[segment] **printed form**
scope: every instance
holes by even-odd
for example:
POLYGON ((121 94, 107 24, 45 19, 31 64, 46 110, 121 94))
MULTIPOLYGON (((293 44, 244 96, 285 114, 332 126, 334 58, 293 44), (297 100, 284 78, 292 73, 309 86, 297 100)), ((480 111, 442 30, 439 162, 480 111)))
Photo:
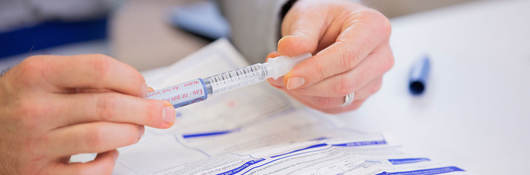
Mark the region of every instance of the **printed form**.
MULTIPOLYGON (((382 135, 361 132, 336 127, 331 121, 292 102, 287 96, 264 83, 215 96, 205 101, 177 109, 177 118, 175 124, 170 129, 162 130, 147 127, 143 137, 137 144, 119 149, 120 153, 114 172, 115 175, 174 174, 381 174, 401 171, 426 174, 443 172, 451 174, 464 173, 463 169, 453 166, 436 163, 425 157, 408 155, 400 151, 399 146, 389 145, 382 135)), ((173 65, 144 73, 147 83, 156 89, 162 88, 192 79, 231 70, 248 65, 227 40, 219 40, 173 65)))

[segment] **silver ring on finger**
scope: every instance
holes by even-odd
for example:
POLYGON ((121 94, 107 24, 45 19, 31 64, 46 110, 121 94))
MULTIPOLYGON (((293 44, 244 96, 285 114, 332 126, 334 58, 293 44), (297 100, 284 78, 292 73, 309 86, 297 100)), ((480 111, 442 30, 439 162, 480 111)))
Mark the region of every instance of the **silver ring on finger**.
POLYGON ((351 105, 355 98, 355 93, 353 92, 349 94, 347 94, 344 98, 344 103, 342 104, 343 108, 345 106, 351 105))

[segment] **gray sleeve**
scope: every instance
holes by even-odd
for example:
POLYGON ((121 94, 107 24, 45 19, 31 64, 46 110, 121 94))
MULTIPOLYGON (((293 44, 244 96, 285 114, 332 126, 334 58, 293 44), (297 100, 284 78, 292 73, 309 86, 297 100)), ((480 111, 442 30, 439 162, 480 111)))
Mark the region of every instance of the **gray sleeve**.
POLYGON ((0 32, 7 31, 13 28, 20 27, 29 24, 35 23, 34 16, 30 7, 24 1, 20 0, 0 0, 0 32))
POLYGON ((56 19, 71 20, 75 20, 87 18, 104 14, 109 11, 111 7, 116 0, 58 0, 26 0, 28 4, 32 6, 32 8, 35 12, 38 17, 47 19, 49 18, 56 19))
MULTIPOLYGON (((288 0, 218 0, 219 5, 223 14, 230 24, 232 32, 232 41, 246 59, 251 63, 263 62, 268 53, 276 50, 277 42, 280 38, 281 20, 281 14, 283 6, 290 1, 288 0)), ((360 0, 350 0, 354 2, 360 3, 360 0)))
POLYGON ((263 62, 267 54, 272 51, 276 50, 276 44, 279 38, 280 28, 280 13, 283 6, 288 0, 219 0, 219 5, 223 14, 230 24, 232 31, 232 39, 234 44, 246 59, 251 63, 263 62))
POLYGON ((90 18, 96 16, 100 16, 108 12, 114 5, 118 3, 118 0, 0 0, 0 32, 44 21, 49 19, 76 20, 90 18))

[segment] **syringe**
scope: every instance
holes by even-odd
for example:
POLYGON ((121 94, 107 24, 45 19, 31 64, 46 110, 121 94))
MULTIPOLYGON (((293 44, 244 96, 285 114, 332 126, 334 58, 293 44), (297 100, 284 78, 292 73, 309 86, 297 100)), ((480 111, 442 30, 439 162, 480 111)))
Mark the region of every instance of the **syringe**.
POLYGON ((311 57, 311 54, 305 54, 293 58, 291 57, 281 56, 269 59, 269 61, 265 63, 259 63, 231 71, 221 73, 205 78, 200 78, 182 83, 152 92, 147 95, 147 99, 152 99, 168 101, 176 108, 198 102, 207 99, 209 95, 219 94, 243 87, 255 84, 264 81, 268 78, 272 78, 276 79, 288 73, 295 65, 301 61, 311 57))

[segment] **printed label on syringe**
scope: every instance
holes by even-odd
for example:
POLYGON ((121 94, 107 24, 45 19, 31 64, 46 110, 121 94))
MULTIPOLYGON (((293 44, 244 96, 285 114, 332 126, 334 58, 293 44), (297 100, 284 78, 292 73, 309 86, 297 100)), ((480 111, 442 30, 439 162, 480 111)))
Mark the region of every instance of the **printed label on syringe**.
POLYGON ((201 78, 194 80, 175 85, 170 87, 152 92, 147 95, 147 98, 152 99, 168 101, 176 108, 201 101, 207 99, 207 91, 201 78))

